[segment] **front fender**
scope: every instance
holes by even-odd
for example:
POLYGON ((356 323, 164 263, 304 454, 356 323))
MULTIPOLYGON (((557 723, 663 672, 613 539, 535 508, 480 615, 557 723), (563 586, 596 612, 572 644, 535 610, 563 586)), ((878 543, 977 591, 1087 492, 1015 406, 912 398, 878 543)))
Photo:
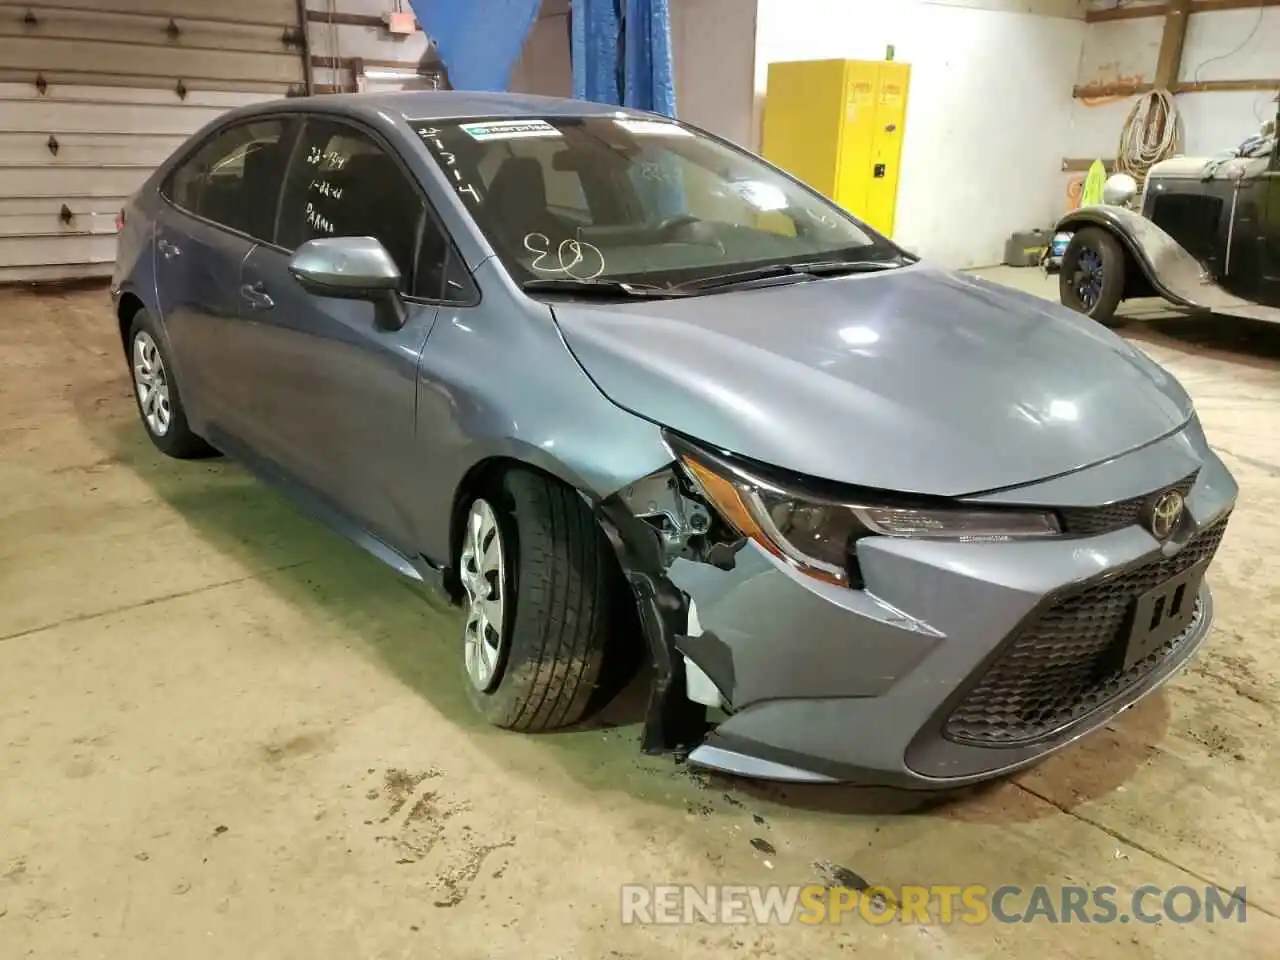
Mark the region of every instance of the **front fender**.
POLYGON ((1214 301, 1228 295, 1215 283, 1205 267, 1166 232, 1136 211, 1110 204, 1099 204, 1080 208, 1068 214, 1059 221, 1055 231, 1074 232, 1091 225, 1106 230, 1121 242, 1156 293, 1174 304, 1194 309, 1215 309, 1214 301))

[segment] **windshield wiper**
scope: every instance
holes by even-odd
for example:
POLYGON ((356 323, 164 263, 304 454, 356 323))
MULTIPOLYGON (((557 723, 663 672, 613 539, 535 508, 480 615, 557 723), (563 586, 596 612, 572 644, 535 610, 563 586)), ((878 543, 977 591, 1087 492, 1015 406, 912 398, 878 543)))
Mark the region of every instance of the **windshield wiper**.
POLYGON ((758 280, 789 276, 804 277, 822 277, 846 274, 877 272, 896 268, 905 264, 903 260, 896 258, 889 260, 849 260, 803 261, 766 265, 750 269, 698 278, 681 285, 682 290, 703 290, 752 282, 758 280))
POLYGON ((661 287, 645 284, 637 284, 614 280, 561 277, 557 278, 540 278, 522 282, 521 289, 531 292, 555 292, 578 293, 606 296, 623 296, 643 298, 661 298, 685 296, 691 292, 683 288, 661 287))

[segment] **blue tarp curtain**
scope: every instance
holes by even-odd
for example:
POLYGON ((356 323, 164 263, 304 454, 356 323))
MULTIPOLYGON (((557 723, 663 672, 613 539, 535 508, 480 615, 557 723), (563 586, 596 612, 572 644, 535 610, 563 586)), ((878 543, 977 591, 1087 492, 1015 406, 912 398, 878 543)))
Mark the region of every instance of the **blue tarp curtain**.
POLYGON ((411 8, 427 34, 432 38, 447 69, 451 86, 457 90, 505 91, 526 39, 538 15, 542 0, 409 0, 411 8))
MULTIPOLYGON (((650 110, 673 118, 676 114, 668 0, 571 0, 571 53, 575 98, 650 110)), ((638 192, 664 214, 682 213, 685 206, 680 171, 670 159, 647 162, 642 157, 631 178, 638 192)))
MULTIPOLYGON (((676 111, 670 31, 669 0, 571 0, 571 51, 574 95, 579 98, 634 107, 674 117, 676 111)), ((504 91, 541 6, 541 0, 409 0, 415 16, 435 42, 454 90, 504 91)))
POLYGON ((668 0, 571 0, 572 33, 571 48, 575 97, 649 110, 672 117, 676 114, 668 0))
MULTIPOLYGON (((572 0, 570 13, 571 51, 574 95, 578 98, 649 110, 672 117, 676 114, 668 0, 572 0)), ((409 0, 416 17, 436 45, 453 90, 505 91, 526 39, 538 15, 542 0, 409 0)), ((637 189, 654 194, 659 208, 672 213, 683 208, 679 172, 669 162, 651 164, 635 178, 637 189)))

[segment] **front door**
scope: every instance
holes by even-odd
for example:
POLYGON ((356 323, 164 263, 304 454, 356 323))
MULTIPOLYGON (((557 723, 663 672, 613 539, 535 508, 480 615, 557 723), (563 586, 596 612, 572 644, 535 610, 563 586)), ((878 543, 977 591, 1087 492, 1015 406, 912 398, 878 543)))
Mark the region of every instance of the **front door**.
POLYGON ((254 399, 252 371, 245 369, 238 354, 242 263, 260 239, 269 238, 290 121, 273 117, 239 124, 220 132, 177 167, 161 189, 169 203, 160 211, 154 236, 158 301, 184 403, 198 433, 241 435, 251 428, 254 399))
POLYGON ((404 554, 412 556, 414 535, 408 518, 422 478, 420 452, 414 440, 417 365, 439 308, 415 295, 432 271, 415 271, 421 232, 440 236, 421 193, 392 154, 364 130, 337 120, 307 120, 285 181, 275 245, 256 247, 243 264, 241 317, 255 365, 266 372, 259 383, 261 452, 351 521, 404 554), (332 236, 374 236, 383 243, 401 270, 408 319, 399 331, 379 328, 370 302, 321 297, 307 293, 287 270, 293 251, 307 240, 332 236))

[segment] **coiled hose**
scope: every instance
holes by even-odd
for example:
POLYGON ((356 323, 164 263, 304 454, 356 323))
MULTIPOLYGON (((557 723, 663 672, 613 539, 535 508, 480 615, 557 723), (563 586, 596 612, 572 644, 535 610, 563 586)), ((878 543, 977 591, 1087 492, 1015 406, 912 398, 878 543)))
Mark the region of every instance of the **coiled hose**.
POLYGON ((1149 169, 1156 163, 1176 154, 1180 150, 1182 139, 1182 122, 1173 94, 1165 89, 1150 91, 1140 96, 1134 104, 1122 129, 1117 152, 1117 170, 1132 175, 1141 189, 1149 169))

